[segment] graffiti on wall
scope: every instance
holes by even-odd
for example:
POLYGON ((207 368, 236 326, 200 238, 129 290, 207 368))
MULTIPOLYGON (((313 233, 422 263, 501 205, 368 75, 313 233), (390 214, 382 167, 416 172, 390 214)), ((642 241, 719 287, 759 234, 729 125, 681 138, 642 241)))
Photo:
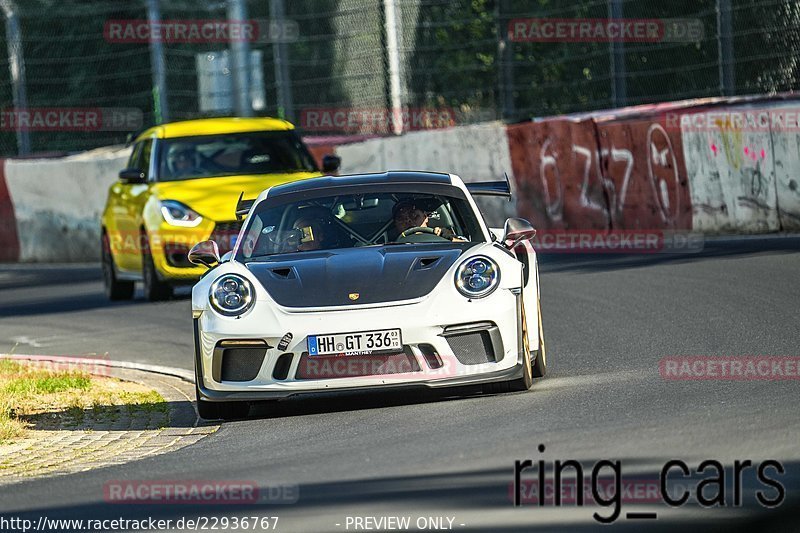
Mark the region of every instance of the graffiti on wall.
POLYGON ((649 229, 686 229, 691 227, 691 216, 686 175, 683 169, 679 138, 677 143, 662 125, 646 121, 626 122, 612 120, 599 122, 588 120, 558 120, 510 126, 508 130, 514 175, 519 190, 525 194, 525 201, 517 201, 521 216, 527 216, 541 228, 590 229, 644 228, 649 229))

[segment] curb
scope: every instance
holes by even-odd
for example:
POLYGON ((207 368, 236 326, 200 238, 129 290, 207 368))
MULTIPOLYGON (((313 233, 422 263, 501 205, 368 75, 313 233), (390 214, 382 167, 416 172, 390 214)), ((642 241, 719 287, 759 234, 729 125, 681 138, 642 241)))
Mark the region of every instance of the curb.
POLYGON ((166 412, 127 412, 112 418, 91 415, 89 421, 83 420, 76 426, 34 428, 43 431, 33 431, 14 441, 0 445, 0 490, 11 485, 29 480, 70 474, 127 463, 170 452, 192 445, 217 431, 220 425, 200 420, 194 401, 194 380, 191 372, 183 369, 121 361, 106 361, 94 358, 19 354, 0 354, 0 359, 44 363, 59 369, 78 369, 96 376, 110 377, 144 385, 160 394, 166 402, 166 412))
POLYGON ((112 368, 119 368, 146 372, 175 377, 190 383, 195 384, 194 372, 189 370, 178 368, 159 365, 154 365, 124 361, 115 361, 96 358, 87 358, 64 356, 13 354, 0 353, 0 359, 12 359, 34 361, 45 361, 64 365, 89 366, 100 366, 112 368))

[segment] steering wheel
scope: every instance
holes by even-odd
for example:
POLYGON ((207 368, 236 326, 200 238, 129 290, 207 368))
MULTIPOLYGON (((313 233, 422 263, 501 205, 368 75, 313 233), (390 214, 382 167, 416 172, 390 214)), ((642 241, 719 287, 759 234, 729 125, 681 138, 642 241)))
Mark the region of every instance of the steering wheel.
POLYGON ((420 227, 413 227, 406 230, 401 233, 399 237, 407 237, 414 234, 420 233, 431 234, 436 235, 436 232, 434 228, 426 227, 418 226, 420 227))

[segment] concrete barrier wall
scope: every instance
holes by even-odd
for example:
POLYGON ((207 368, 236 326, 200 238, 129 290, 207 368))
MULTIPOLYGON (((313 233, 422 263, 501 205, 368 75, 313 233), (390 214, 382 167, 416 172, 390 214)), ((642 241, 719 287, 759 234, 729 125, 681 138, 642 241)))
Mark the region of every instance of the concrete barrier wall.
MULTIPOLYGON (((377 138, 358 143, 338 146, 335 152, 342 157, 342 174, 365 172, 381 172, 387 170, 424 170, 455 173, 467 181, 502 180, 505 172, 511 173, 511 160, 505 127, 501 122, 490 123, 438 130, 419 131, 396 137, 377 138)), ((501 227, 507 217, 516 215, 515 203, 497 199, 480 198, 478 203, 489 225, 501 227)))
POLYGON ((692 224, 692 208, 689 183, 684 164, 681 135, 679 131, 671 132, 651 115, 639 118, 618 118, 597 120, 596 125, 603 178, 609 205, 609 216, 612 228, 619 229, 673 230, 690 229, 692 224))
POLYGON ((778 213, 781 229, 788 231, 800 231, 800 124, 792 121, 789 117, 799 115, 800 105, 786 105, 774 106, 773 111, 784 118, 781 125, 776 122, 771 129, 772 149, 772 156, 774 160, 775 181, 778 213))
MULTIPOLYGON (((343 158, 342 174, 407 169, 453 172, 468 181, 500 180, 507 171, 512 178, 515 204, 496 199, 478 199, 488 223, 497 228, 508 216, 523 216, 542 229, 592 229, 694 230, 709 233, 753 233, 800 230, 800 101, 791 96, 780 99, 737 98, 679 102, 546 119, 506 126, 499 122, 409 133, 402 136, 355 140, 351 137, 317 139, 310 143, 316 159, 333 150, 343 158), (763 123, 763 115, 782 117, 763 123)), ((65 261, 94 260, 99 257, 99 222, 107 191, 124 165, 130 150, 112 147, 58 159, 5 160, 0 169, 0 261, 65 261)))
POLYGON ((578 226, 587 229, 608 229, 610 225, 609 209, 603 179, 594 123, 590 120, 574 119, 554 119, 509 126, 507 130, 514 179, 518 193, 517 204, 519 216, 528 219, 535 227, 543 229, 566 229, 578 226))
POLYGON ((99 260, 100 218, 105 204, 108 188, 117 179, 119 171, 124 167, 130 153, 130 148, 105 148, 73 156, 54 159, 35 159, 7 160, 5 166, 5 177, 16 220, 16 231, 19 241, 19 261, 88 261, 99 260))
POLYGON ((668 132, 660 122, 664 109, 655 109, 645 116, 605 115, 588 115, 526 123, 509 126, 508 134, 515 180, 521 193, 518 203, 520 215, 532 220, 536 226, 548 229, 687 229, 691 227, 691 204, 688 179, 685 170, 680 131, 668 132))
POLYGON ((773 146, 771 127, 756 127, 761 113, 769 113, 769 106, 749 106, 717 107, 688 113, 681 125, 687 169, 692 185, 692 200, 694 208, 694 228, 701 231, 714 232, 751 233, 772 232, 780 230, 776 185, 776 153, 773 146), (734 117, 742 117, 744 123, 739 125, 734 117))
POLYGON ((11 262, 19 260, 19 240, 18 240, 16 219, 14 209, 5 179, 5 160, 0 159, 0 261, 11 262))
POLYGON ((537 121, 507 127, 514 175, 519 191, 519 213, 540 227, 563 229, 690 229, 707 233, 758 233, 800 229, 800 130, 790 117, 799 115, 797 103, 751 99, 729 103, 723 100, 671 103, 537 121))

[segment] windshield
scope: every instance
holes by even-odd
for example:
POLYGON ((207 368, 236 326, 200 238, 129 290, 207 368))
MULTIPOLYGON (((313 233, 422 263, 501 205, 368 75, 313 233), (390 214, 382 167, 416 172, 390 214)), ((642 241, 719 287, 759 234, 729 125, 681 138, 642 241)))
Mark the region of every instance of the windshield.
POLYGON ((251 132, 165 139, 160 146, 159 181, 168 181, 246 174, 263 174, 297 172, 309 172, 317 170, 315 163, 300 139, 291 131, 280 131, 276 132, 251 132))
POLYGON ((254 258, 278 254, 396 244, 416 244, 458 242, 485 242, 480 224, 466 199, 446 195, 393 192, 338 195, 283 203, 269 206, 264 202, 265 208, 254 213, 248 220, 242 243, 237 253, 237 260, 246 261, 254 258))

